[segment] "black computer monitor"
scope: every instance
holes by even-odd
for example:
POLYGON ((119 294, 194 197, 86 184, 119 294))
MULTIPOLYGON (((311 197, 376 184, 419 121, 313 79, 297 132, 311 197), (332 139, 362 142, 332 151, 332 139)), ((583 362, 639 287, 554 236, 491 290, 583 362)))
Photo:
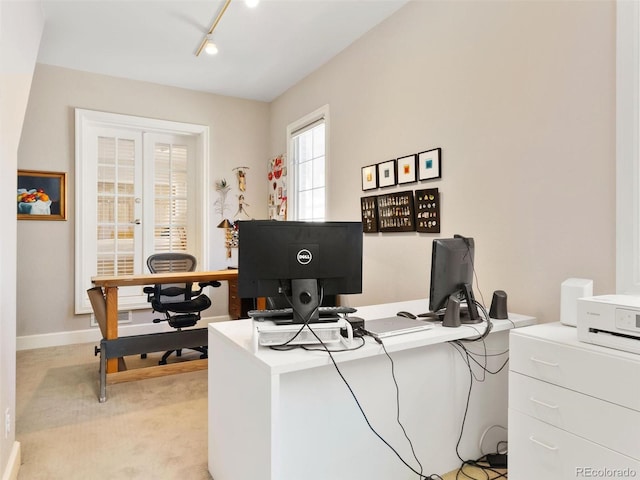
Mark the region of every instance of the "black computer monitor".
POLYGON ((314 323, 320 321, 318 309, 323 295, 353 294, 362 292, 362 251, 363 235, 361 222, 313 222, 252 220, 239 222, 238 293, 242 298, 284 296, 289 300, 294 312, 293 323, 314 323))
POLYGON ((449 302, 461 302, 466 301, 468 314, 461 315, 459 323, 477 323, 481 322, 475 302, 472 288, 474 271, 474 239, 457 235, 452 238, 433 239, 429 304, 430 312, 438 313, 447 308, 449 302))

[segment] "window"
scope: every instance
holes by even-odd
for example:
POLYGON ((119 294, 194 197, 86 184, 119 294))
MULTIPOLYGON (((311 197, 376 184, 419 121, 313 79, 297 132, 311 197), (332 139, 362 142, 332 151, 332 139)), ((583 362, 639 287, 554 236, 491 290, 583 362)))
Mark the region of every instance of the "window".
POLYGON ((640 154, 639 150, 640 130, 639 116, 640 108, 640 81, 639 76, 640 54, 640 10, 638 2, 617 2, 617 18, 616 33, 617 37, 616 80, 616 211, 616 293, 640 293, 640 154))
POLYGON ((289 150, 288 156, 292 182, 292 201, 290 206, 293 215, 293 219, 303 221, 324 221, 326 214, 326 198, 327 144, 328 106, 326 106, 290 125, 287 130, 289 150))
MULTIPOLYGON (((150 254, 159 252, 186 251, 196 256, 201 264, 208 264, 208 254, 203 236, 207 229, 208 210, 205 154, 208 135, 206 127, 96 112, 76 110, 76 313, 87 313, 91 310, 86 291, 91 286, 90 277, 98 275, 128 275, 146 273, 146 259, 150 254)), ((119 297, 122 308, 149 308, 141 287, 121 287, 119 297)))

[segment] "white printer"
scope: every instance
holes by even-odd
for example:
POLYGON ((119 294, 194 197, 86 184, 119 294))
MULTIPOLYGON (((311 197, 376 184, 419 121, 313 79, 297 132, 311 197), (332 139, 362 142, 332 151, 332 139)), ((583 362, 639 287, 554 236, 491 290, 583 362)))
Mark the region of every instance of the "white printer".
POLYGON ((640 296, 632 295, 603 295, 577 299, 577 323, 578 337, 580 341, 640 354, 640 296))

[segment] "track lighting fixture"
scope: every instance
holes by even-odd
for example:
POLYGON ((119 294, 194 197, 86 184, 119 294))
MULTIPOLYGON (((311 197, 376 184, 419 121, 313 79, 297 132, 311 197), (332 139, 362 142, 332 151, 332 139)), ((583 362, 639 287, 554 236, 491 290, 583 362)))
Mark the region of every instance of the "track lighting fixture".
MULTIPOLYGON (((218 53, 218 49, 211 39, 213 32, 217 26, 232 0, 225 0, 225 2, 217 16, 211 26, 207 34, 201 43, 195 54, 198 57, 203 50, 210 55, 214 55, 218 53)), ((260 0, 245 0, 246 7, 253 8, 257 6, 260 0)))

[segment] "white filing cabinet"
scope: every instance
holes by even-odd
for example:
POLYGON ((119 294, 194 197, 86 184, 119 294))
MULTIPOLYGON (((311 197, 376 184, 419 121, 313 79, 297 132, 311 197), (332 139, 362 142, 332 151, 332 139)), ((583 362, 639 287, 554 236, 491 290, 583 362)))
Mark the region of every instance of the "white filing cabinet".
POLYGON ((627 478, 640 478, 640 355, 584 343, 578 341, 576 328, 558 323, 551 323, 521 328, 510 332, 509 411, 509 477, 518 480, 560 480, 582 478, 614 479, 627 478))

